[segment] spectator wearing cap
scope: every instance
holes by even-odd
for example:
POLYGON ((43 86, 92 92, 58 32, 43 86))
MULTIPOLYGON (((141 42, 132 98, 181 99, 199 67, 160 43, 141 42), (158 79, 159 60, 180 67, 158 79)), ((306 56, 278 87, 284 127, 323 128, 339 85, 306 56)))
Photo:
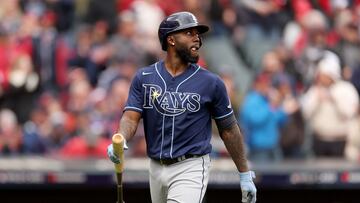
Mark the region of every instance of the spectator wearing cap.
POLYGON ((331 57, 322 59, 318 64, 317 67, 316 77, 308 91, 303 95, 302 102, 302 109, 304 117, 312 132, 313 142, 313 150, 316 157, 344 157, 344 149, 347 141, 349 130, 349 123, 357 116, 359 105, 359 97, 354 87, 351 83, 341 79, 341 70, 339 61, 331 57))

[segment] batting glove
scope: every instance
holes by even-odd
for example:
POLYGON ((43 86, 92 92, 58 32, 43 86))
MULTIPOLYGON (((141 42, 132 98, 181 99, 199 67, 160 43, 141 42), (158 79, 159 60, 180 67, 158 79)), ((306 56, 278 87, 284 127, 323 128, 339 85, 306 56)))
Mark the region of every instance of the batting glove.
MULTIPOLYGON (((110 144, 109 146, 108 144, 107 150, 107 154, 109 158, 113 163, 118 164, 120 163, 120 161, 119 157, 118 157, 114 154, 113 145, 114 144, 110 144)), ((126 140, 124 140, 124 150, 127 150, 128 148, 127 143, 126 145, 126 140)))
POLYGON ((256 201, 256 194, 257 190, 253 181, 253 178, 255 178, 255 173, 252 171, 249 171, 245 172, 241 172, 239 173, 240 177, 240 184, 242 192, 242 203, 255 203, 256 201))

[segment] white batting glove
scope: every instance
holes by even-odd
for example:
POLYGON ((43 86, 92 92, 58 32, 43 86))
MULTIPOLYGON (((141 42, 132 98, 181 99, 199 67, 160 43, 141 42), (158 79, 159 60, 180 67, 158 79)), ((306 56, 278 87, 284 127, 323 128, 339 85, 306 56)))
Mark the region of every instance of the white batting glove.
MULTIPOLYGON (((118 164, 120 163, 120 159, 114 154, 113 145, 114 144, 110 144, 109 146, 108 144, 107 150, 107 154, 109 158, 113 163, 118 164)), ((126 140, 124 140, 124 150, 127 150, 128 148, 127 143, 126 145, 126 140)))
POLYGON ((242 192, 242 203, 255 203, 256 201, 256 194, 257 190, 253 181, 253 178, 255 178, 255 173, 252 171, 249 171, 245 172, 241 172, 239 173, 240 179, 240 184, 242 192))

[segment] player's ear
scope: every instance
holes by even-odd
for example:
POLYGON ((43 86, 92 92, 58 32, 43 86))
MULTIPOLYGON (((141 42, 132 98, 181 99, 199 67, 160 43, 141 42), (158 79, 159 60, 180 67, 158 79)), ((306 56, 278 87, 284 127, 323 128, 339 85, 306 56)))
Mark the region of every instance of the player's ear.
POLYGON ((167 37, 167 41, 168 45, 173 46, 175 45, 175 41, 174 36, 170 35, 167 37))

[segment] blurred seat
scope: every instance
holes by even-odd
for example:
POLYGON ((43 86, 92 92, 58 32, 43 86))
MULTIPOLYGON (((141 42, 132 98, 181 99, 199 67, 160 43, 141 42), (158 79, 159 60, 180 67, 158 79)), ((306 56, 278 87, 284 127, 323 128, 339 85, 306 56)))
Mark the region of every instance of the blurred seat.
POLYGON ((263 55, 272 49, 273 49, 278 42, 279 41, 275 40, 268 36, 267 37, 265 33, 258 28, 249 26, 251 27, 247 29, 247 31, 244 39, 240 45, 240 50, 241 48, 243 55, 244 53, 244 59, 249 65, 251 69, 255 71, 259 71, 261 69, 262 65, 261 66, 263 55))
POLYGON ((204 45, 203 49, 206 60, 209 65, 209 70, 210 70, 219 74, 230 74, 234 77, 235 84, 238 89, 242 94, 246 92, 250 86, 252 79, 253 75, 252 71, 248 68, 237 53, 231 42, 228 38, 221 36, 215 36, 204 39, 204 45))

